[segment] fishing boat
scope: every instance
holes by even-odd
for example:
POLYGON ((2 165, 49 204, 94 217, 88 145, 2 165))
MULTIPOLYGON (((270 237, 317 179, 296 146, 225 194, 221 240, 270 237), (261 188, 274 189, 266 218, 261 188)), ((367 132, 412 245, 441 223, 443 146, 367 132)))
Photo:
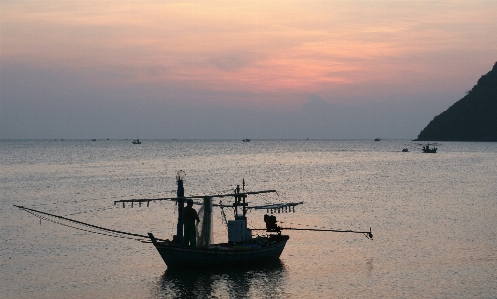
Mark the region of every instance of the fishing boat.
POLYGON ((250 139, 246 138, 241 141, 245 142, 249 142, 252 140, 250 139))
POLYGON ((248 206, 247 197, 251 195, 270 193, 276 193, 276 190, 245 191, 245 180, 242 181, 242 188, 238 185, 232 193, 201 196, 185 196, 183 184, 184 172, 179 170, 176 177, 177 185, 177 196, 169 198, 141 199, 115 200, 113 205, 122 204, 122 207, 146 204, 148 207, 151 201, 174 201, 177 205, 178 218, 176 225, 176 234, 170 239, 159 239, 149 232, 148 236, 106 228, 64 217, 20 206, 13 205, 42 219, 56 218, 53 222, 85 231, 101 234, 103 230, 106 235, 117 237, 123 236, 137 238, 138 241, 152 243, 162 258, 168 268, 179 268, 191 265, 198 267, 236 266, 242 264, 253 264, 278 260, 284 249, 286 244, 290 237, 282 233, 283 230, 298 230, 361 233, 369 239, 373 238, 371 231, 361 231, 326 229, 315 229, 280 227, 273 212, 295 212, 295 207, 304 203, 302 202, 279 203, 255 206, 248 206), (202 206, 198 211, 197 236, 195 244, 185 244, 185 202, 202 206), (228 241, 223 243, 212 243, 212 208, 220 208, 228 230, 228 241), (250 209, 263 210, 267 212, 264 216, 265 228, 247 228, 247 213, 250 209), (227 220, 224 209, 233 209, 233 220, 227 220), (228 203, 213 204, 212 198, 219 198, 228 199, 228 203), (261 235, 253 235, 253 231, 264 231, 261 235), (69 226, 62 222, 69 222, 69 226))
MULTIPOLYGON (((179 171, 177 177, 177 198, 163 198, 159 200, 171 200, 176 202, 178 207, 178 218, 176 235, 170 240, 159 240, 151 233, 147 233, 150 239, 169 269, 190 265, 211 266, 262 262, 280 259, 279 258, 290 236, 282 234, 274 215, 265 215, 264 220, 266 224, 265 231, 269 234, 255 236, 251 235, 253 230, 247 227, 247 210, 252 209, 265 209, 269 211, 290 211, 304 202, 287 203, 258 206, 249 206, 246 200, 249 195, 277 192, 274 190, 244 192, 245 181, 241 190, 239 184, 233 193, 202 196, 185 197, 183 183, 184 172, 179 171), (200 205, 199 214, 201 220, 197 225, 198 236, 196 246, 185 245, 183 226, 184 224, 185 202, 195 200, 195 204, 200 205), (226 220, 228 231, 228 242, 212 244, 212 207, 222 208, 225 216, 224 209, 233 209, 234 220, 226 220), (212 198, 227 198, 233 203, 225 204, 212 204, 212 198), (197 200, 201 199, 202 203, 197 200)), ((146 200, 121 200, 114 203, 130 204, 142 203, 146 200)))
POLYGON ((423 153, 435 153, 437 152, 437 148, 433 146, 430 149, 430 145, 429 143, 424 146, 423 147, 422 149, 423 153))
MULTIPOLYGON (((171 239, 159 240, 151 233, 147 233, 150 239, 166 264, 168 268, 176 268, 190 265, 215 266, 265 262, 279 259, 290 236, 282 234, 282 230, 303 230, 349 232, 361 233, 372 239, 371 227, 369 232, 360 232, 354 231, 288 228, 280 227, 272 211, 295 212, 295 207, 304 203, 302 202, 281 203, 257 206, 249 206, 246 200, 249 195, 277 192, 274 190, 268 190, 245 192, 245 180, 242 181, 242 190, 238 184, 233 193, 202 196, 185 197, 183 183, 184 172, 179 171, 176 178, 178 187, 176 198, 163 198, 158 200, 171 200, 177 202, 178 210, 177 232, 171 239), (198 235, 196 247, 184 245, 183 223, 184 213, 184 204, 186 200, 192 201, 202 199, 202 203, 196 202, 197 205, 201 205, 201 220, 197 226, 198 235), (219 207, 223 210, 224 219, 227 224, 228 234, 228 241, 224 243, 211 244, 212 224, 212 207, 219 207), (265 210, 268 212, 264 216, 265 228, 257 229, 247 227, 247 213, 249 209, 265 210), (231 198, 232 204, 212 204, 212 198, 231 198), (233 209, 234 220, 226 220, 224 209, 233 209), (268 234, 254 236, 252 231, 264 231, 268 234)), ((149 202, 148 198, 138 200, 119 200, 114 203, 130 204, 149 202)))
POLYGON ((134 140, 131 142, 134 144, 141 144, 141 142, 138 138, 134 140))

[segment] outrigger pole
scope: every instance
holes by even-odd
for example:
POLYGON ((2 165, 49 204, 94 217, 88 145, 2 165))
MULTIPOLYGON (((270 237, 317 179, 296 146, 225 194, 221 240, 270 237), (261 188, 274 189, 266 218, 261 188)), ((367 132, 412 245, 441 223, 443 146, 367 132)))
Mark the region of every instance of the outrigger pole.
MULTIPOLYGON (((275 190, 265 190, 261 191, 245 192, 225 194, 209 195, 187 196, 182 197, 182 199, 202 199, 206 197, 214 197, 218 198, 227 197, 234 197, 239 196, 246 197, 246 195, 266 193, 270 193, 272 192, 277 193, 277 191, 275 190)), ((123 207, 126 203, 131 203, 132 205, 135 203, 139 203, 140 205, 143 203, 147 203, 147 207, 151 201, 162 201, 166 200, 171 201, 177 201, 180 199, 177 197, 168 197, 166 198, 143 199, 138 199, 120 200, 114 201, 114 205, 118 203, 123 203, 123 207)))
MULTIPOLYGON (((363 234, 369 239, 373 239, 373 235, 370 226, 370 231, 359 231, 347 230, 327 229, 317 229, 297 228, 291 228, 277 227, 275 230, 279 231, 284 230, 292 230, 311 231, 318 231, 331 232, 350 233, 359 233, 363 234)), ((263 229, 251 229, 254 230, 267 230, 267 228, 263 229)))
POLYGON ((370 231, 363 232, 363 231, 344 230, 328 229, 314 229, 296 228, 281 228, 279 229, 286 230, 294 230, 313 231, 323 231, 334 232, 353 233, 359 233, 363 234, 369 239, 373 239, 373 235, 370 226, 370 231))

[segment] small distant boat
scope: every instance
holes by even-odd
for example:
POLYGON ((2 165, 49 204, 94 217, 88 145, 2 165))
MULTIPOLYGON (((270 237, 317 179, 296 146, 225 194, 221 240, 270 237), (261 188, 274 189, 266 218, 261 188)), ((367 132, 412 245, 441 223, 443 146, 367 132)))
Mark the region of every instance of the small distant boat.
POLYGON ((381 139, 379 138, 375 138, 374 141, 381 141, 381 139))
POLYGON ((92 139, 92 141, 96 141, 96 139, 92 139))
POLYGON ((134 144, 141 144, 141 142, 138 138, 134 140, 131 142, 134 144))
POLYGON ((428 143, 427 145, 423 146, 422 150, 424 154, 425 153, 435 153, 437 152, 437 148, 433 146, 430 149, 430 144, 428 143))
POLYGON ((242 140, 244 142, 249 142, 252 140, 247 138, 242 140))
POLYGON ((402 148, 402 152, 409 152, 408 148, 404 148, 403 150, 402 148))

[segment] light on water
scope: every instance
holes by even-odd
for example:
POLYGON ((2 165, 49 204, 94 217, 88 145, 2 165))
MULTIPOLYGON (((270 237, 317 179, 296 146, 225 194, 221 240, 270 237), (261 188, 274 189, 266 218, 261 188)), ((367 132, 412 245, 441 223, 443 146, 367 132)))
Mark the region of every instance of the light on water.
MULTIPOLYGON (((437 154, 424 154, 416 143, 402 140, 362 141, 179 141, 143 140, 140 146, 124 140, 4 141, 0 142, 0 178, 1 202, 0 293, 5 298, 327 298, 497 298, 497 143, 442 142, 437 154), (212 270, 198 269, 168 270, 152 244, 91 233, 41 220, 12 206, 21 205, 100 226, 145 235, 150 231, 160 238, 171 238, 176 228, 176 206, 170 202, 153 202, 147 207, 112 205, 118 199, 175 197, 175 174, 180 169, 186 172, 185 195, 215 194, 232 191, 245 178, 247 191, 276 189, 279 194, 248 197, 251 204, 305 201, 291 213, 276 213, 280 226, 287 227, 373 231, 374 241, 360 234, 305 231, 284 231, 291 236, 279 262, 270 265, 212 270), (410 152, 400 152, 408 144, 410 152)), ((219 211, 214 211, 214 242, 224 242, 228 235, 219 211)), ((264 211, 253 211, 248 214, 250 228, 264 228, 264 211)))

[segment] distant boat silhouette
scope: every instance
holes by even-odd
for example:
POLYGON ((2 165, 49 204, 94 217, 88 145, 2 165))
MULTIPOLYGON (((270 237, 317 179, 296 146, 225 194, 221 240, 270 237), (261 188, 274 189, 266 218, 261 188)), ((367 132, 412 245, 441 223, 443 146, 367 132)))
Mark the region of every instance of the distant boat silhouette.
POLYGON ((423 146, 422 151, 423 149, 423 153, 435 153, 437 152, 437 148, 435 147, 430 148, 430 144, 429 143, 425 146, 423 146))
POLYGON ((138 138, 134 140, 131 142, 134 144, 141 144, 141 142, 138 138))
POLYGON ((241 140, 244 142, 249 142, 252 140, 250 139, 246 139, 248 138, 241 140))

